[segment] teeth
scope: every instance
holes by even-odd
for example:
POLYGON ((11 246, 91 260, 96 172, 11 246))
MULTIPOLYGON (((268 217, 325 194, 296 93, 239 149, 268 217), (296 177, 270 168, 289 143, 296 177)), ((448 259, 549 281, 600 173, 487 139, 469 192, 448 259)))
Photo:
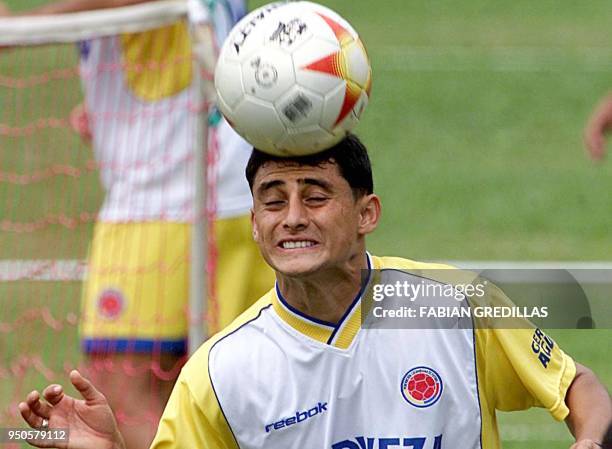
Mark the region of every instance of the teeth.
POLYGON ((314 245, 314 242, 310 241, 284 241, 282 245, 283 248, 286 249, 305 248, 310 247, 314 245))

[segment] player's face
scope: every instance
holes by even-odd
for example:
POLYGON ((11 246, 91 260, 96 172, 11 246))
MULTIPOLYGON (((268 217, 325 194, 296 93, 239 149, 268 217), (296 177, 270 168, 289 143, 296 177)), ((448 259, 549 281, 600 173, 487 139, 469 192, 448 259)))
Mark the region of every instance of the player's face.
POLYGON ((337 267, 343 268, 350 259, 364 253, 364 235, 375 229, 380 212, 380 205, 376 195, 368 195, 355 199, 349 184, 341 175, 336 164, 328 163, 317 167, 290 165, 269 161, 258 170, 253 185, 254 206, 253 213, 253 226, 254 236, 266 261, 279 273, 290 276, 301 276, 314 274, 322 270, 337 267))

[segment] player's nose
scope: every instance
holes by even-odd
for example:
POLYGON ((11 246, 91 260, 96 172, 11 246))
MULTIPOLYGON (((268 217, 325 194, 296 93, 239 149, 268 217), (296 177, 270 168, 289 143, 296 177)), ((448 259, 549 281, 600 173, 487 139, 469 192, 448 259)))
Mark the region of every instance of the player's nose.
POLYGON ((289 199, 285 217, 284 218, 283 225, 286 229, 295 230, 300 230, 304 228, 308 225, 308 211, 301 199, 296 195, 292 195, 289 199))

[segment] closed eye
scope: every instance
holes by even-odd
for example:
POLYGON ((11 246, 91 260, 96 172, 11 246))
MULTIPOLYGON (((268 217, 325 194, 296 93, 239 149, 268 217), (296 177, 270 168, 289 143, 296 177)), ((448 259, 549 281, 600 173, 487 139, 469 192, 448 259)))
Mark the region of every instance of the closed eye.
POLYGON ((326 197, 320 196, 316 196, 314 197, 308 197, 306 201, 310 203, 312 203, 316 204, 321 203, 327 201, 328 198, 326 197))
POLYGON ((267 201, 262 204, 267 207, 276 207, 281 206, 286 202, 282 200, 274 200, 272 201, 267 201))

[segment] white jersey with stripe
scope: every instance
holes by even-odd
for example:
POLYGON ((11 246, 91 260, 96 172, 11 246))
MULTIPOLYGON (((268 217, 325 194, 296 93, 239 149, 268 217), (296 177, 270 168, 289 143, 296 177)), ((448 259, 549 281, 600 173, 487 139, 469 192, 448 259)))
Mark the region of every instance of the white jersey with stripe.
MULTIPOLYGON (((101 38, 80 43, 81 72, 93 136, 93 146, 106 196, 99 214, 100 221, 117 222, 162 220, 184 222, 192 221, 193 216, 194 172, 193 168, 196 131, 197 109, 200 103, 199 92, 192 80, 194 73, 191 63, 190 46, 186 24, 177 24, 164 29, 126 35, 101 38)), ((216 198, 216 214, 222 218, 245 214, 251 206, 251 196, 244 174, 251 147, 233 131, 222 119, 210 132, 210 146, 218 146, 216 198)), ((217 39, 221 43, 234 23, 245 14, 245 0, 206 1, 211 10, 217 39)))
MULTIPOLYGON (((208 449, 232 448, 253 449, 267 448, 300 449, 377 449, 406 447, 415 449, 470 448, 496 449, 500 447, 494 410, 519 410, 534 406, 546 407, 556 419, 562 419, 569 413, 563 398, 575 374, 575 364, 546 336, 550 349, 550 360, 543 365, 532 347, 533 337, 546 337, 539 329, 494 330, 452 329, 361 329, 361 298, 357 297, 338 324, 327 323, 307 317, 291 307, 276 289, 271 291, 221 334, 214 337, 193 356, 181 373, 161 421, 153 448, 198 447, 208 449), (415 392, 432 389, 426 402, 415 392)), ((433 269, 442 267, 395 258, 367 257, 374 269, 433 269)))

